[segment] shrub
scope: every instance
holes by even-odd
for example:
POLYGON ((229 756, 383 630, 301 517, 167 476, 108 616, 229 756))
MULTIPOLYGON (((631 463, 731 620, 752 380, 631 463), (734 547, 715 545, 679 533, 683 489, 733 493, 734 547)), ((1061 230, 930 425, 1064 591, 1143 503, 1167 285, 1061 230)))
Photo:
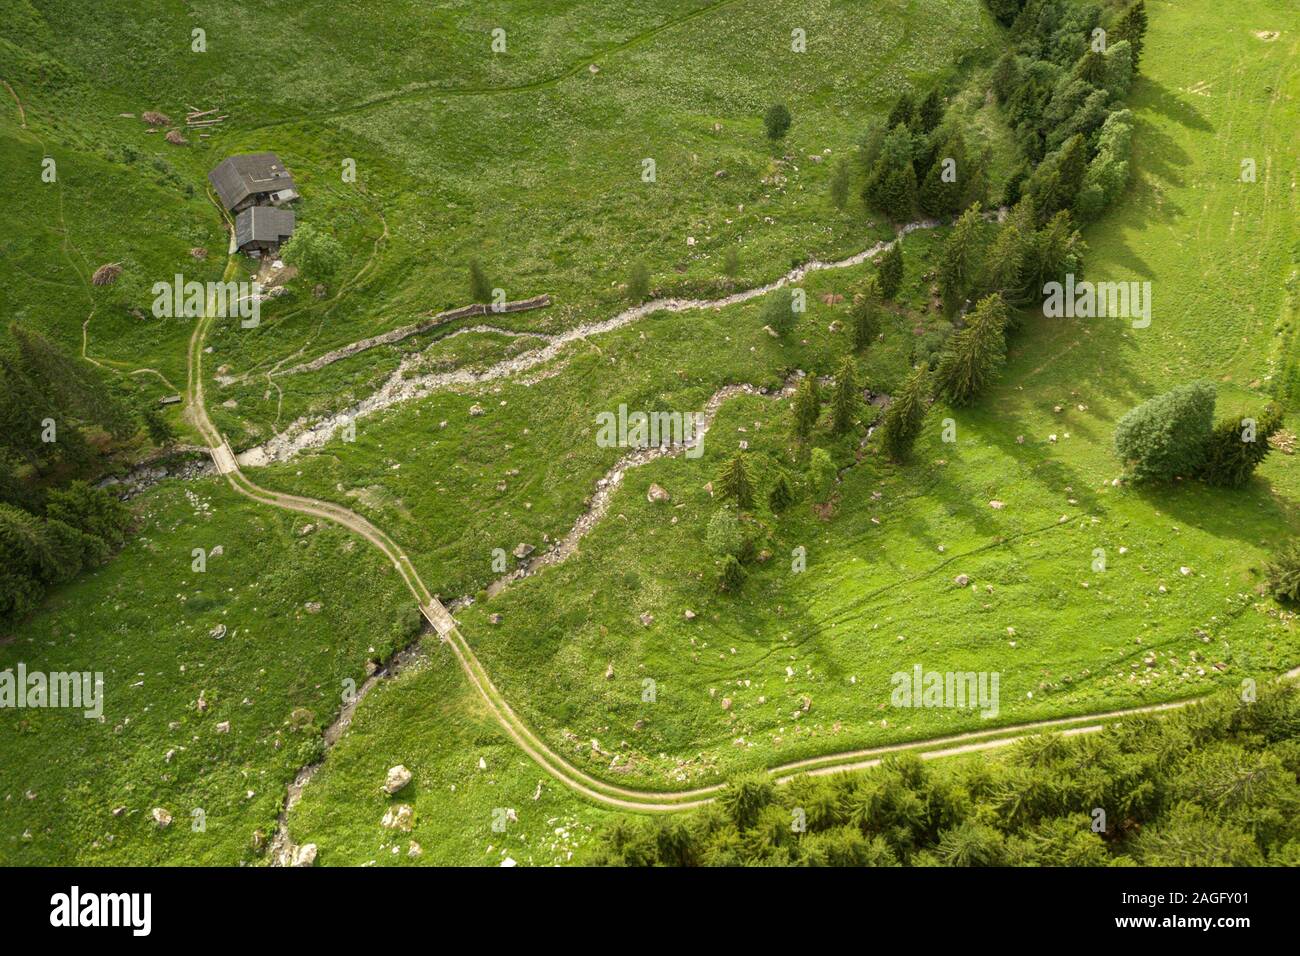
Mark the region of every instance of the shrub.
POLYGON ((788 287, 783 287, 772 292, 767 298, 762 309, 761 318, 763 324, 770 327, 780 335, 785 337, 793 328, 796 321, 797 315, 794 309, 794 299, 793 290, 788 287))
POLYGON ((791 114, 785 105, 777 103, 769 107, 764 116, 764 125, 768 138, 774 141, 782 139, 788 131, 792 122, 791 114))
POLYGON ((706 542, 710 550, 715 556, 724 558, 730 556, 739 558, 745 549, 746 539, 737 515, 732 509, 724 507, 719 509, 709 521, 706 532, 706 542))
POLYGON ((345 257, 343 247, 334 236, 316 229, 309 224, 301 224, 280 250, 281 258, 285 261, 297 265, 301 273, 314 277, 327 277, 335 273, 345 257))
POLYGON ((1195 476, 1204 462, 1213 425, 1215 388, 1210 382, 1196 382, 1177 387, 1138 406, 1126 413, 1117 424, 1114 437, 1115 451, 1138 481, 1167 481, 1179 476, 1195 476))
POLYGON ((1300 603, 1300 540, 1292 540, 1286 544, 1266 569, 1266 584, 1269 592, 1278 602, 1293 603, 1300 603))
POLYGON ((408 643, 422 631, 425 619, 419 608, 414 605, 406 604, 399 609, 396 615, 394 623, 394 633, 400 643, 404 644, 408 643))

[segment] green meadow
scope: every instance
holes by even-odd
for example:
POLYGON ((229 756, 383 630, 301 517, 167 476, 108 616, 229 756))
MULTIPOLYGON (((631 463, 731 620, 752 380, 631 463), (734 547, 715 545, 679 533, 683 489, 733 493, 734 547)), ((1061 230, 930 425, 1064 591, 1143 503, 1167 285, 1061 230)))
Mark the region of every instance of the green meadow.
MULTIPOLYGON (((809 441, 798 440, 784 383, 797 371, 830 377, 848 350, 851 299, 878 270, 873 262, 806 275, 807 310, 784 337, 765 330, 764 297, 715 309, 663 310, 570 343, 547 361, 479 383, 441 387, 355 419, 356 432, 245 473, 264 488, 338 502, 390 534, 443 602, 461 598, 460 629, 510 706, 556 752, 599 779, 651 791, 715 784, 734 774, 842 751, 1190 698, 1300 664, 1293 615, 1260 592, 1263 566, 1300 525, 1300 483, 1291 454, 1274 453, 1244 489, 1130 485, 1111 447, 1115 421, 1142 400, 1188 380, 1215 381, 1221 418, 1297 397, 1299 47, 1285 0, 1151 2, 1142 72, 1127 101, 1136 118, 1131 188, 1084 236, 1086 279, 1151 282, 1152 324, 1024 314, 998 381, 968 408, 932 407, 910 463, 891 463, 868 436, 878 412, 863 402, 847 434, 832 435, 827 408, 809 441), (723 402, 696 458, 676 454, 630 469, 573 555, 487 596, 519 543, 543 551, 570 533, 627 450, 596 443, 599 412, 701 410, 720 389, 743 383, 762 391, 723 402), (737 593, 721 593, 708 535, 724 463, 744 448, 761 491, 747 527, 760 554, 737 593), (892 676, 922 669, 999 673, 997 713, 891 707, 892 676), (813 448, 827 450, 839 473, 828 508, 813 506, 808 471, 813 448), (782 472, 796 488, 795 504, 773 513, 766 494, 782 472)), ((346 253, 334 274, 295 276, 253 329, 215 322, 203 361, 208 412, 237 452, 355 405, 396 379, 491 369, 626 309, 633 265, 645 265, 651 297, 715 298, 773 281, 806 261, 849 258, 894 233, 856 194, 840 209, 828 189, 838 163, 859 174, 864 143, 902 91, 943 83, 970 146, 986 151, 993 206, 1015 163, 1014 135, 984 89, 1006 38, 979 0, 658 2, 386 2, 376 11, 319 3, 245 5, 228 0, 35 4, 0 0, 0 68, 24 109, 0 88, 0 169, 11 184, 0 207, 0 309, 149 396, 184 391, 191 321, 150 315, 152 282, 221 276, 228 240, 205 173, 228 153, 275 149, 300 183, 298 218, 334 235, 346 253), (548 309, 459 320, 304 373, 279 373, 341 347, 470 302, 470 260, 511 300, 550 293, 548 309), (182 122, 190 106, 230 117, 174 147, 138 119, 151 108, 182 122), (780 145, 764 138, 763 110, 787 103, 795 122, 780 145), (110 261, 125 267, 118 285, 93 287, 88 277, 110 261), (806 31, 807 53, 791 52, 792 30, 806 31), (41 182, 43 158, 56 160, 57 181, 41 182)), ((22 864, 260 863, 295 772, 325 757, 287 821, 294 843, 316 843, 322 865, 566 864, 611 814, 566 790, 509 741, 446 646, 426 634, 417 663, 375 686, 336 745, 321 744, 346 684, 412 641, 409 592, 381 555, 342 530, 254 503, 212 478, 166 482, 133 500, 138 532, 113 562, 65 587, 0 639, 0 666, 105 671, 104 720, 58 711, 0 711, 0 861, 22 864), (392 799, 379 788, 396 763, 412 770, 415 785, 392 799), (410 831, 379 823, 399 803, 415 812, 410 831), (191 570, 191 549, 221 544, 202 575, 191 570), (175 816, 162 830, 148 816, 155 806, 175 816)), ((859 385, 889 395, 952 328, 934 301, 942 225, 906 236, 902 291, 882 310, 880 336, 854 358, 859 385)))

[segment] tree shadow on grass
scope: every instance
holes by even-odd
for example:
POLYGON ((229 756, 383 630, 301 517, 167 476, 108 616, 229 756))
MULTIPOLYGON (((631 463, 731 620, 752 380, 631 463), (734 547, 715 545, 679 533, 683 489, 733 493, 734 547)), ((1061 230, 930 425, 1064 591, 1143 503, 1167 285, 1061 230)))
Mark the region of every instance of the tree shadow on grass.
POLYGON ((1134 88, 1130 101, 1131 106, 1139 110, 1146 108, 1171 119, 1186 127, 1206 132, 1213 132, 1213 126, 1193 104, 1157 80, 1143 75, 1138 81, 1134 88))
POLYGON ((1240 542, 1255 547, 1273 548, 1300 527, 1300 507, 1275 492, 1270 481, 1257 475, 1242 489, 1218 488, 1194 481, 1181 482, 1174 485, 1133 485, 1130 490, 1154 510, 1160 511, 1182 525, 1194 528, 1220 539, 1240 542))

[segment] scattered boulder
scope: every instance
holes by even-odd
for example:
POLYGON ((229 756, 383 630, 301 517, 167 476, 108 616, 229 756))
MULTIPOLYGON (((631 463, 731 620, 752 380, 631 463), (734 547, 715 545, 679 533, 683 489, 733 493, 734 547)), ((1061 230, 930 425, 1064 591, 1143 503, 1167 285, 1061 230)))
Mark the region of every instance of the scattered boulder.
POLYGON ((403 765, 396 765, 388 770, 383 789, 385 793, 392 795, 404 788, 412 780, 412 773, 403 765))
POLYGON ((964 587, 968 585, 970 580, 968 575, 963 573, 957 575, 954 579, 955 584, 960 587, 964 587))
POLYGON ((501 624, 503 619, 501 613, 494 613, 489 616, 489 623, 493 625, 497 625, 501 624))
POLYGON ((694 611, 690 609, 686 609, 684 612, 684 616, 685 620, 690 621, 695 619, 697 615, 694 611))
POLYGON ((154 807, 151 812, 151 816, 155 824, 160 828, 165 828, 171 825, 173 818, 170 812, 164 808, 160 807, 154 807))
POLYGON ((649 612, 643 612, 639 618, 642 625, 648 627, 654 623, 654 616, 649 612))
POLYGON ((217 724, 215 728, 215 732, 221 734, 229 733, 231 725, 229 721, 224 721, 217 724))
POLYGON ((293 867, 312 867, 316 861, 318 854, 318 849, 316 844, 312 843, 307 843, 293 849, 290 864, 293 867))
POLYGON ((210 629, 209 636, 215 639, 221 639, 226 635, 227 631, 226 625, 222 623, 218 623, 210 629))
POLYGON ((519 560, 523 560, 527 558, 535 551, 535 547, 529 544, 521 542, 514 549, 512 553, 515 558, 519 560))
POLYGON ((476 403, 469 408, 469 415, 472 417, 478 417, 485 414, 484 408, 476 403))
POLYGON ((402 804, 389 808, 382 819, 381 824, 384 828, 397 829, 407 833, 414 828, 414 812, 412 807, 406 804, 402 804))
POLYGON ((658 503, 667 502, 671 500, 668 492, 658 484, 652 483, 649 488, 647 494, 647 500, 652 503, 658 503))
POLYGON ((615 671, 614 666, 612 662, 610 662, 607 667, 605 674, 605 680, 612 680, 615 675, 615 671))

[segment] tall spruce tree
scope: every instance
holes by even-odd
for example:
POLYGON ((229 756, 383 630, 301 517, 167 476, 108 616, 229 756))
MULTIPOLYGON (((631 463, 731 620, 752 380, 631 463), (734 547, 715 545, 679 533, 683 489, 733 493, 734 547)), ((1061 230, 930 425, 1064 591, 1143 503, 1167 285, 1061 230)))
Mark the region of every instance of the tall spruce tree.
POLYGON ((845 355, 837 372, 831 404, 832 410, 832 431, 836 434, 842 434, 852 426, 858 409, 859 400, 855 369, 852 357, 845 355))
POLYGON ((917 107, 916 118, 918 131, 925 135, 934 131, 942 122, 945 110, 944 97, 936 86, 930 90, 917 107))
POLYGON ((883 253, 879 265, 877 279, 882 298, 893 299, 901 286, 904 273, 904 268, 902 246, 902 237, 893 242, 883 253))
POLYGON ((1270 402, 1256 419, 1228 419, 1216 425, 1207 443, 1206 457, 1199 476, 1208 483, 1225 487, 1238 488, 1244 486, 1271 451, 1269 438, 1281 428, 1284 416, 1281 407, 1270 402))
POLYGON ((900 123, 891 127, 882 141, 879 154, 865 184, 864 199, 871 206, 880 210, 897 222, 911 219, 917 196, 917 179, 913 163, 915 147, 911 132, 906 125, 900 123))
POLYGON ((796 435, 806 440, 812 433, 821 414, 821 401, 814 375, 810 374, 803 377, 796 388, 792 404, 796 435))
POLYGON ((930 375, 928 369, 923 363, 914 368, 886 409, 879 432, 883 449, 891 459, 902 462, 908 458, 926 416, 930 394, 930 375))
POLYGON ((955 315, 965 301, 980 270, 981 238, 983 227, 980 203, 971 205, 958 219, 944 244, 939 265, 939 285, 945 313, 950 316, 955 315))
POLYGON ((850 326, 851 346, 854 351, 860 351, 868 347, 879 333, 879 284, 873 276, 864 286, 863 291, 854 296, 850 312, 850 326))
POLYGON ((1003 298, 995 294, 981 300, 969 316, 967 326, 951 336, 941 356, 936 372, 937 392, 953 406, 967 405, 980 393, 1005 362, 1006 354, 1005 332, 1010 315, 1003 298))
POLYGON ((967 186, 967 180, 971 170, 964 139, 960 131, 955 131, 936 153, 933 161, 920 187, 918 200, 921 209, 930 216, 940 217, 954 214, 960 211, 967 186))
POLYGON ((777 476, 768 498, 769 506, 772 512, 778 513, 786 509, 793 500, 793 493, 786 474, 781 470, 777 476))
POLYGON ((1144 45, 1144 39, 1148 25, 1148 20, 1144 0, 1136 0, 1121 16, 1111 33, 1111 42, 1128 41, 1132 50, 1132 65, 1135 72, 1140 69, 1140 60, 1144 45))
POLYGON ((720 492, 724 500, 733 500, 740 509, 751 509, 754 504, 754 483, 744 456, 738 453, 731 458, 724 467, 719 479, 720 492))

